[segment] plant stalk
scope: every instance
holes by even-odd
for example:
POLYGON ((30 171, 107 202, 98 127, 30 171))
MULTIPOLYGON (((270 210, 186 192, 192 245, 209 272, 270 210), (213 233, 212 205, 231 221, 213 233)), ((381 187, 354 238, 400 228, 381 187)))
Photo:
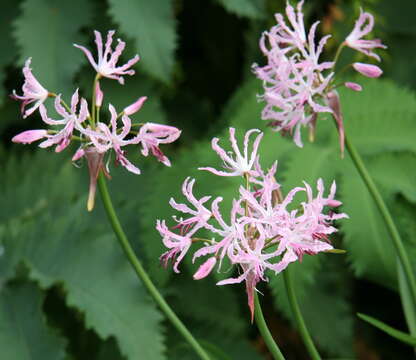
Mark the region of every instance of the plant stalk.
POLYGON ((317 350, 309 333, 304 320, 297 300, 292 281, 289 266, 283 271, 283 275, 288 297, 295 319, 298 325, 298 329, 305 345, 310 356, 314 360, 322 360, 317 350))
POLYGON ((124 231, 123 230, 112 203, 107 187, 105 179, 101 172, 98 178, 98 186, 104 207, 111 225, 116 236, 129 262, 147 290, 162 311, 177 330, 185 339, 202 360, 210 360, 209 356, 177 316, 165 300, 157 289, 144 269, 141 263, 135 254, 124 231))
POLYGON ((255 321, 264 341, 270 352, 275 360, 285 360, 285 359, 278 346, 274 340, 269 330, 265 321, 259 301, 257 291, 254 291, 255 315, 255 321))
POLYGON ((416 307, 416 283, 411 264, 402 240, 397 228, 389 211, 377 187, 365 166, 363 161, 358 152, 347 136, 345 136, 345 141, 346 147, 351 157, 353 162, 371 195, 386 225, 392 240, 400 262, 400 266, 402 267, 406 280, 414 304, 416 307))

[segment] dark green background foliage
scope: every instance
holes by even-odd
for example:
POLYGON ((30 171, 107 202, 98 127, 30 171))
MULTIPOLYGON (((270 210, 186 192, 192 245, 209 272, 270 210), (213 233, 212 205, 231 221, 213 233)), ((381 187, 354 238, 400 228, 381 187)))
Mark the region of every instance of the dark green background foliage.
MULTIPOLYGON (((255 100, 262 87, 249 70, 252 62, 265 63, 258 48, 259 34, 273 24, 273 13, 284 10, 284 2, 275 0, 128 0, 89 1, 25 0, 3 2, 0 17, 0 114, 0 170, 0 324, 0 359, 5 360, 41 360, 196 359, 194 353, 163 317, 133 273, 112 234, 99 200, 93 213, 87 213, 85 207, 88 182, 86 164, 77 169, 70 162, 72 148, 58 154, 31 146, 13 146, 9 140, 16 132, 41 126, 38 114, 22 120, 18 105, 6 96, 22 84, 21 65, 30 56, 35 75, 51 91, 62 92, 66 100, 77 86, 87 98, 94 75, 83 54, 72 43, 93 45, 92 31, 114 29, 127 44, 124 61, 137 51, 142 59, 135 67, 137 74, 122 86, 113 81, 102 81, 106 101, 122 108, 144 94, 150 98, 135 120, 167 123, 183 129, 179 143, 164 147, 174 166, 167 168, 148 159, 138 158, 136 149, 131 149, 130 158, 143 169, 141 177, 114 168, 110 189, 123 223, 139 257, 173 307, 215 359, 269 359, 267 350, 250 319, 243 285, 216 287, 219 274, 197 282, 191 279, 197 265, 185 259, 179 275, 158 265, 163 248, 154 220, 169 219, 173 212, 167 203, 171 196, 181 200, 180 185, 186 176, 197 177, 196 194, 222 195, 229 202, 237 192, 238 179, 215 178, 212 174, 198 172, 196 167, 220 164, 210 148, 211 136, 227 137, 227 126, 236 126, 240 137, 246 129, 259 128, 266 132, 260 151, 265 167, 279 159, 278 180, 285 191, 305 180, 313 183, 321 176, 327 186, 336 178, 343 209, 351 218, 340 222, 341 231, 334 240, 337 247, 347 250, 346 255, 306 256, 302 263, 292 264, 295 286, 308 325, 325 359, 405 359, 411 357, 411 350, 358 319, 355 312, 366 313, 407 332, 398 293, 397 264, 392 245, 375 207, 348 156, 340 160, 336 133, 330 118, 323 116, 318 121, 317 141, 298 150, 291 141, 269 131, 259 117, 263 105, 255 100)), ((416 28, 413 16, 416 10, 414 1, 369 0, 365 1, 318 0, 305 2, 307 23, 321 19, 320 34, 333 33, 325 58, 332 58, 338 42, 351 30, 361 5, 376 16, 375 36, 383 39, 390 49, 383 52, 384 79, 367 81, 357 78, 364 88, 362 93, 340 90, 347 132, 359 149, 391 209, 410 253, 415 253, 416 239, 416 140, 416 74, 415 61, 416 28)), ((308 359, 295 327, 281 277, 270 273, 270 283, 258 285, 269 325, 288 359, 308 359)), ((364 59, 347 49, 340 62, 364 59)))

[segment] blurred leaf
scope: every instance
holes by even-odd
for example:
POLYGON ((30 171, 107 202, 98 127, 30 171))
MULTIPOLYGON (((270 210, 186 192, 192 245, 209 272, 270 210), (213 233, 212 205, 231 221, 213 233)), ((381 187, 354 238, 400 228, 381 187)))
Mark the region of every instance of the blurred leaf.
POLYGON ((369 323, 382 331, 404 343, 412 346, 416 346, 416 338, 411 336, 388 325, 379 320, 367 315, 359 313, 357 313, 357 316, 361 319, 369 323))
POLYGON ((254 19, 263 19, 265 16, 265 0, 217 0, 217 2, 221 4, 227 11, 241 17, 246 17, 254 19))
POLYGON ((169 82, 172 74, 176 44, 175 22, 172 4, 172 0, 156 0, 150 1, 138 0, 133 2, 126 0, 109 0, 109 11, 114 20, 120 25, 120 29, 127 35, 136 41, 136 48, 142 60, 140 62, 145 70, 154 77, 165 82, 169 82))
POLYGON ((24 284, 12 284, 2 289, 0 293, 0 334, 1 358, 5 360, 59 360, 65 358, 65 341, 50 329, 47 325, 42 311, 43 293, 32 283, 26 283, 24 284))
POLYGON ((15 23, 15 36, 19 49, 19 63, 23 64, 27 58, 32 57, 32 68, 35 76, 50 92, 63 93, 65 99, 69 99, 75 89, 72 82, 74 76, 81 64, 86 62, 86 57, 71 44, 86 41, 78 35, 78 31, 83 27, 89 24, 92 16, 92 10, 89 1, 75 0, 70 2, 55 0, 25 0, 22 5, 22 13, 15 23))
POLYGON ((400 153, 389 153, 380 155, 371 159, 369 163, 373 177, 378 180, 378 181, 383 188, 388 189, 389 194, 385 194, 391 197, 391 195, 400 193, 408 200, 414 203, 416 202, 416 174, 414 170, 416 166, 416 155, 411 153, 402 152, 400 153))

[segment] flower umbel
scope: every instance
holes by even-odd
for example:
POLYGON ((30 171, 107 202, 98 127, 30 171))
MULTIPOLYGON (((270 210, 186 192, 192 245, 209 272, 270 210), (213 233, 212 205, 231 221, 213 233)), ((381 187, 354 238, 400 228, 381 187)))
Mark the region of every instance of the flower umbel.
POLYGON ((174 142, 180 135, 181 131, 172 126, 149 123, 132 124, 129 116, 139 111, 146 101, 147 96, 141 96, 133 104, 126 106, 122 112, 118 113, 114 107, 109 103, 110 120, 108 124, 100 120, 100 113, 105 93, 101 90, 99 78, 104 77, 124 82, 122 75, 133 75, 135 71, 128 69, 139 60, 137 55, 123 66, 117 67, 116 64, 125 46, 124 42, 119 40, 114 52, 111 47, 114 31, 109 31, 104 49, 101 34, 95 30, 95 38, 98 50, 98 61, 95 62, 90 52, 82 46, 77 46, 85 53, 98 74, 95 79, 93 90, 93 102, 90 113, 86 99, 79 97, 78 89, 72 94, 70 106, 65 103, 61 94, 50 93, 40 85, 31 72, 30 66, 31 58, 28 59, 23 69, 25 80, 23 87, 23 95, 19 96, 14 92, 13 97, 22 101, 23 118, 38 110, 43 121, 50 129, 27 130, 13 137, 12 142, 27 144, 43 139, 38 147, 44 148, 55 146, 55 151, 60 152, 67 148, 73 140, 78 141, 80 145, 72 157, 72 161, 77 161, 85 157, 90 175, 89 193, 87 207, 90 212, 93 208, 97 181, 100 172, 109 177, 109 161, 113 152, 115 155, 115 163, 120 164, 133 174, 140 174, 140 169, 127 158, 126 147, 130 145, 135 146, 139 145, 144 156, 148 156, 149 150, 165 165, 170 166, 170 160, 159 150, 159 145, 174 142), (56 120, 50 117, 43 103, 48 96, 55 97, 55 110, 61 118, 56 120), (36 102, 31 108, 24 110, 26 105, 36 102), (139 127, 138 131, 133 129, 139 127))
MULTIPOLYGON (((341 154, 344 148, 342 117, 335 113, 329 99, 337 86, 335 72, 335 66, 342 48, 346 45, 380 61, 380 57, 370 50, 377 48, 386 48, 379 40, 361 40, 366 35, 372 30, 374 22, 373 16, 362 11, 353 31, 340 46, 334 60, 330 62, 320 62, 320 57, 330 35, 325 36, 315 43, 315 35, 319 22, 315 22, 306 33, 302 10, 303 0, 297 4, 296 10, 287 2, 286 11, 287 23, 282 14, 276 14, 276 25, 262 34, 260 41, 260 49, 267 58, 266 66, 253 65, 253 70, 256 75, 263 83, 264 93, 258 98, 266 103, 262 113, 262 119, 268 121, 273 130, 292 134, 296 145, 302 148, 301 127, 309 127, 310 139, 313 140, 317 118, 320 113, 331 113, 336 120, 339 127, 341 154)), ((373 77, 380 76, 382 72, 379 68, 369 64, 361 64, 358 69, 354 65, 355 69, 366 76, 373 77)), ((358 92, 362 88, 357 84, 346 82, 345 86, 358 92)))
MULTIPOLYGON (((183 193, 192 206, 177 203, 172 198, 169 204, 183 215, 179 218, 173 217, 177 224, 169 230, 164 220, 157 220, 157 229, 162 236, 164 244, 169 250, 161 256, 161 260, 166 266, 168 259, 174 259, 174 271, 179 273, 179 264, 191 247, 196 247, 193 257, 193 262, 200 257, 207 257, 194 275, 195 280, 205 279, 217 264, 219 272, 223 261, 226 257, 229 263, 239 271, 239 275, 222 280, 216 285, 224 285, 245 282, 249 306, 252 317, 254 313, 254 292, 259 281, 268 281, 265 271, 268 269, 277 274, 285 269, 291 262, 300 261, 305 254, 312 255, 334 249, 328 237, 338 230, 333 225, 334 220, 348 217, 342 213, 326 212, 326 208, 335 208, 340 206, 341 202, 335 199, 336 186, 334 181, 328 196, 324 196, 324 184, 320 178, 317 183, 317 193, 315 197, 309 184, 289 190, 285 198, 280 192, 281 186, 275 181, 276 162, 269 171, 262 171, 257 154, 259 143, 255 145, 251 156, 256 159, 253 165, 243 171, 235 166, 235 158, 248 156, 248 140, 253 131, 248 131, 245 136, 243 156, 237 146, 234 129, 230 129, 230 139, 234 153, 227 154, 217 145, 218 139, 211 146, 225 162, 232 165, 231 174, 241 176, 246 186, 240 186, 239 198, 233 200, 228 223, 224 218, 219 206, 223 199, 219 196, 211 201, 212 196, 204 196, 199 199, 193 195, 194 179, 187 178, 182 186, 183 193), (210 239, 199 238, 197 234, 202 228, 211 233, 210 239), (294 200, 296 194, 306 194, 305 200, 298 205, 294 200), (179 234, 173 231, 179 229, 179 234)), ((230 176, 229 173, 213 169, 212 173, 219 176, 230 176)), ((261 132, 256 140, 261 138, 261 132)))

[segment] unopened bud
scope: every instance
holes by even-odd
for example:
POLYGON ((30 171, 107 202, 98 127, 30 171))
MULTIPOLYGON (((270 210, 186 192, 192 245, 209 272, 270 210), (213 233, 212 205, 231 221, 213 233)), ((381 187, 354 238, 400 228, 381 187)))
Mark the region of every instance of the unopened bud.
POLYGON ((353 68, 358 72, 367 77, 374 78, 381 76, 383 72, 378 66, 370 64, 358 63, 358 62, 353 64, 353 68))
POLYGON ((124 114, 128 116, 133 114, 139 111, 143 105, 143 103, 148 99, 146 98, 148 97, 145 96, 141 97, 135 102, 127 107, 123 110, 124 114))

